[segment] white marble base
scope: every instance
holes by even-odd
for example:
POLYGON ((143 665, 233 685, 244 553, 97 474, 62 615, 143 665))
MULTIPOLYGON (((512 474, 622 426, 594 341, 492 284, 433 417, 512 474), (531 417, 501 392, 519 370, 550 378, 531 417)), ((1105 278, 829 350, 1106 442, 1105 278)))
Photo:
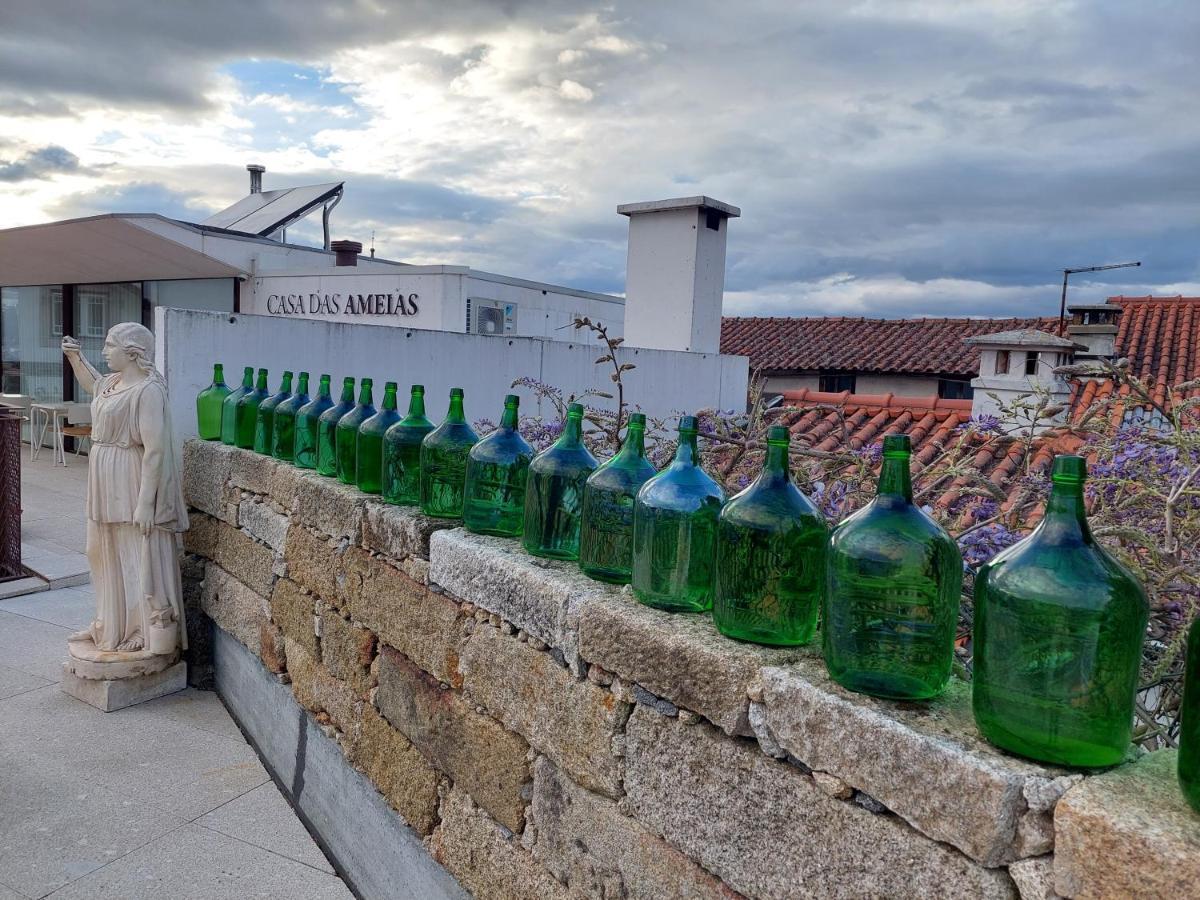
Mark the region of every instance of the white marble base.
MULTIPOLYGON (((69 660, 63 664, 61 690, 105 712, 109 712, 138 704, 183 690, 187 687, 187 664, 180 661, 154 672, 112 679, 83 677, 74 670, 79 660, 69 660)), ((167 657, 158 657, 165 661, 167 657)))

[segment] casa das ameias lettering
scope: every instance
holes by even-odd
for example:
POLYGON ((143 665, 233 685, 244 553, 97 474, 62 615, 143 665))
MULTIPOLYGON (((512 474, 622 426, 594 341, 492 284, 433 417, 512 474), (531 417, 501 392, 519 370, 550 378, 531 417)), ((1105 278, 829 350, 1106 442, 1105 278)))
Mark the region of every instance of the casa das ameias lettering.
POLYGON ((389 293, 310 293, 306 294, 269 294, 266 301, 266 310, 269 315, 284 316, 288 315, 307 316, 398 316, 407 317, 417 315, 420 310, 418 293, 389 293))

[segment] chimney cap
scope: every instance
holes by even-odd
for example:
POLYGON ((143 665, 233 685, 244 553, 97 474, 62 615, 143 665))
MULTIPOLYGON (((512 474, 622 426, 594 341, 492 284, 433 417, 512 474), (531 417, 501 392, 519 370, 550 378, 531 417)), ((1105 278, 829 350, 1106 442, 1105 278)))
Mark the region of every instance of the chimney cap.
POLYGON ((266 167, 260 164, 249 164, 245 167, 247 171, 253 173, 265 173, 266 167))
POLYGON ((740 217, 741 212, 739 208, 703 195, 690 197, 638 202, 619 205, 617 209, 618 214, 631 217, 636 215, 681 209, 695 208, 714 212, 728 218, 740 217))
POLYGON ((1021 346, 1042 349, 1061 349, 1086 350, 1085 346, 1064 338, 1036 329, 1020 329, 969 337, 964 339, 965 344, 987 347, 1021 346))
POLYGON ((361 253, 363 246, 361 242, 349 240, 337 240, 330 243, 330 249, 335 252, 351 252, 357 255, 361 253))

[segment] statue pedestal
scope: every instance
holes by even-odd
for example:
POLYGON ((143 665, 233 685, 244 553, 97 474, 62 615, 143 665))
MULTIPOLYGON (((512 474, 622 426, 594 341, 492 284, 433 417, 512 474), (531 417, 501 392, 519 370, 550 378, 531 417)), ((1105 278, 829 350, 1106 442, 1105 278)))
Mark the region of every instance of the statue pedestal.
POLYGON ((99 650, 90 640, 68 642, 69 657, 63 664, 61 690, 105 712, 113 711, 138 704, 185 689, 187 685, 186 664, 178 659, 178 654, 167 656, 153 654, 148 651, 121 652, 99 650))

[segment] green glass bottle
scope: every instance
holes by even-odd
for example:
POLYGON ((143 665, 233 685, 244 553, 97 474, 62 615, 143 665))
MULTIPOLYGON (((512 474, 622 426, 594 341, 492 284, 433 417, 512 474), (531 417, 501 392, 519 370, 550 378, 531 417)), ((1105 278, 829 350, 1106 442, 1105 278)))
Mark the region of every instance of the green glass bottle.
POLYGON ((1186 800, 1196 812, 1200 814, 1200 619, 1192 623, 1187 641, 1183 695, 1181 704, 1177 767, 1179 781, 1186 800))
POLYGON ((697 418, 683 415, 679 420, 678 443, 675 457, 671 464, 644 484, 637 494, 634 512, 633 562, 631 582, 635 597, 646 605, 674 612, 697 612, 711 609, 712 601, 716 533, 719 513, 725 498, 724 490, 700 468, 697 446, 697 418))
POLYGON ((645 455, 645 414, 631 413, 624 440, 618 452, 589 475, 584 487, 579 561, 581 570, 591 578, 612 584, 627 584, 631 581, 633 552, 633 517, 636 494, 642 485, 657 472, 645 455))
POLYGON ((237 405, 241 398, 253 391, 254 368, 248 365, 244 370, 241 386, 225 397, 222 404, 220 437, 223 444, 232 445, 236 444, 236 415, 237 405))
POLYGON ((480 440, 469 451, 465 479, 463 524, 472 532, 516 538, 522 534, 527 474, 534 451, 519 433, 519 396, 510 394, 506 396, 503 416, 497 429, 480 440))
POLYGON ((274 432, 274 416, 276 407, 287 400, 292 396, 293 380, 293 372, 285 370, 282 377, 279 391, 263 400, 260 404, 256 416, 256 421, 254 441, 254 451, 266 455, 271 455, 273 446, 274 432))
POLYGON ((434 430, 434 424, 425 416, 424 385, 411 385, 410 400, 407 416, 388 429, 384 436, 382 485, 382 496, 388 502, 399 505, 417 505, 420 501, 420 464, 421 444, 427 434, 434 430))
POLYGON ((420 451, 420 508, 426 515, 443 518, 462 518, 463 509, 466 463, 470 449, 478 440, 478 436, 465 419, 462 388, 452 388, 448 413, 444 421, 424 438, 420 451))
POLYGON ((274 458, 289 462, 294 461, 296 425, 299 410, 310 401, 309 394, 309 373, 302 371, 299 375, 299 382, 296 391, 275 407, 271 448, 271 454, 274 458))
POLYGON ((319 437, 319 417, 334 405, 330 393, 331 375, 321 374, 317 396, 299 408, 296 415, 293 460, 297 467, 307 469, 316 469, 319 437))
POLYGON ((197 395, 196 401, 198 432, 199 437, 204 440, 221 440, 222 408, 225 398, 232 392, 223 379, 223 364, 215 363, 212 384, 197 395))
POLYGON ((340 401, 321 414, 318 421, 318 439, 316 463, 316 469, 319 474, 330 477, 337 477, 337 423, 354 409, 354 392, 355 380, 351 377, 344 377, 340 401))
POLYGON ((722 510, 718 522, 713 620, 718 630, 729 637, 768 645, 791 646, 807 643, 813 637, 825 587, 825 561, 829 530, 821 512, 792 482, 789 460, 790 434, 785 426, 772 426, 768 431, 766 460, 759 476, 751 485, 728 501, 722 510))
POLYGON ((823 652, 830 677, 849 690, 896 699, 929 699, 944 691, 951 673, 961 591, 962 561, 957 545, 937 523, 913 503, 910 467, 911 443, 908 435, 886 435, 883 441, 883 459, 875 499, 834 528, 827 552, 827 584, 823 610, 823 652))
POLYGON ((266 368, 259 368, 254 389, 237 401, 235 425, 235 446, 246 449, 254 449, 258 417, 258 408, 268 395, 267 381, 269 376, 266 368))
POLYGON ((397 383, 393 381, 385 382, 385 392, 381 408, 378 412, 363 422, 358 431, 357 447, 356 475, 358 488, 366 493, 379 494, 382 490, 383 454, 383 438, 389 428, 400 421, 400 416, 397 411, 397 383))
POLYGON ((1052 487, 1043 518, 1027 538, 997 555, 980 569, 975 581, 973 699, 974 719, 985 738, 1003 749, 1044 762, 1097 768, 1121 762, 1130 746, 1135 698, 1149 609, 1145 593, 1133 575, 1094 540, 1087 523, 1083 488, 1087 465, 1080 456, 1057 456, 1052 467, 1052 487))
POLYGON ((587 478, 597 468, 597 461, 582 442, 583 406, 577 403, 568 405, 567 415, 562 432, 556 442, 533 458, 527 476, 522 543, 527 552, 537 556, 570 560, 578 559, 581 530, 583 491, 587 478))
POLYGON ((335 433, 336 445, 336 470, 338 480, 346 484, 357 484, 357 441, 359 428, 366 420, 375 415, 376 411, 373 401, 373 380, 369 378, 362 378, 360 384, 358 404, 349 412, 338 420, 335 433))

